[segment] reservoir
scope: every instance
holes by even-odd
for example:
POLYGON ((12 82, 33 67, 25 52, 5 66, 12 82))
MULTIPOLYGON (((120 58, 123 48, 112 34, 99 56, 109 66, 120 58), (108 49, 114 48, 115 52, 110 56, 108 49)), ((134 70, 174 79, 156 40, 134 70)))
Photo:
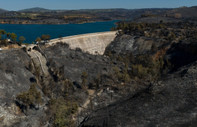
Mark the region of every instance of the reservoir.
POLYGON ((57 25, 39 24, 0 24, 0 29, 4 29, 7 32, 11 32, 16 33, 18 37, 23 36, 26 38, 25 43, 30 43, 34 42, 36 38, 41 36, 43 34, 49 34, 51 37, 51 39, 62 37, 70 36, 74 35, 90 33, 101 32, 110 31, 111 28, 115 26, 115 22, 117 22, 117 20, 115 21, 97 22, 92 23, 76 24, 65 24, 57 25))

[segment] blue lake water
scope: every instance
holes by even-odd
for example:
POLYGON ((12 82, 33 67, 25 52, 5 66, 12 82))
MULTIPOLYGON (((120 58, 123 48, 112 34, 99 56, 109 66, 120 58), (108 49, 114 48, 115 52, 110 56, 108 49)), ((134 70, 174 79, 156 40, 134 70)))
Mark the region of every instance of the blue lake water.
POLYGON ((43 34, 49 34, 51 37, 51 39, 68 36, 82 34, 88 33, 101 32, 110 31, 110 27, 111 28, 115 26, 115 22, 118 22, 116 21, 109 21, 105 22, 99 22, 80 24, 72 24, 54 25, 48 25, 44 24, 40 25, 34 24, 24 24, 26 25, 20 24, 0 24, 0 29, 3 29, 7 31, 7 32, 11 32, 16 33, 18 37, 20 36, 24 36, 26 39, 25 43, 32 43, 36 38, 41 36, 43 34))

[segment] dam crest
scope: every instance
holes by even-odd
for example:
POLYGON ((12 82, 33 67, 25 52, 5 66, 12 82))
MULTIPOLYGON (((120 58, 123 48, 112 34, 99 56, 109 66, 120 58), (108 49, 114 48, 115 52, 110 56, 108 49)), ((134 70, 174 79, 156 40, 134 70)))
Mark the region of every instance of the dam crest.
POLYGON ((54 45, 58 42, 60 42, 67 43, 71 49, 73 49, 80 48, 83 52, 87 52, 94 55, 100 54, 98 55, 103 55, 106 47, 115 39, 117 31, 111 31, 109 32, 102 32, 96 33, 84 34, 71 36, 60 38, 50 40, 50 42, 46 44, 48 44, 50 46, 54 45))

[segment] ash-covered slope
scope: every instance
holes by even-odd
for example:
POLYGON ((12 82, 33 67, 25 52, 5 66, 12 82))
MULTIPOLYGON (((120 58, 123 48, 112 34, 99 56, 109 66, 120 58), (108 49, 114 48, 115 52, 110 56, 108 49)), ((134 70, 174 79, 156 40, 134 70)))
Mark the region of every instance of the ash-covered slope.
MULTIPOLYGON (((135 91, 134 95, 127 94, 129 95, 120 99, 116 102, 95 111, 91 114, 87 116, 81 124, 81 127, 120 127, 133 126, 138 127, 151 126, 160 126, 164 127, 169 126, 177 127, 188 126, 196 126, 197 121, 196 113, 197 101, 196 97, 197 93, 196 81, 197 75, 197 60, 196 56, 197 54, 196 49, 197 49, 195 36, 196 30, 190 33, 192 24, 189 29, 181 27, 182 25, 169 24, 165 29, 155 26, 156 24, 150 27, 146 26, 144 30, 143 26, 144 24, 123 24, 123 27, 116 39, 106 48, 105 54, 107 55, 112 59, 116 59, 124 62, 128 68, 128 72, 131 78, 135 77, 140 84, 147 83, 145 88, 143 88, 139 91, 135 91), (173 32, 173 38, 171 35, 169 31, 173 32), (164 71, 167 66, 168 71, 164 71), (155 74, 155 72, 159 72, 159 75, 155 74), (150 56, 153 59, 149 59, 150 56), (130 29, 127 27, 130 26, 130 29)), ((139 87, 140 85, 135 86, 139 87)))
POLYGON ((175 127, 186 126, 196 126, 197 120, 196 114, 197 112, 196 105, 197 107, 197 98, 196 100, 197 92, 196 80, 197 76, 197 64, 196 62, 191 65, 184 67, 180 70, 175 73, 176 74, 171 74, 156 83, 150 84, 147 88, 131 97, 125 100, 117 102, 99 110, 95 111, 92 115, 88 116, 87 120, 81 125, 84 127, 101 127, 105 126, 110 127, 118 127, 133 126, 137 127, 152 126, 171 126, 175 127))
POLYGON ((30 85, 30 80, 28 80, 32 77, 34 77, 32 73, 28 70, 27 69, 31 60, 26 53, 22 50, 9 50, 5 51, 1 51, 0 60, 1 61, 0 66, 1 69, 0 70, 1 71, 0 76, 1 83, 3 87, 2 88, 1 90, 2 98, 4 94, 4 97, 9 98, 13 97, 14 95, 18 93, 22 90, 28 89, 28 88, 30 85), (9 91, 4 91, 7 89, 9 89, 9 91), (18 91, 15 91, 17 87, 18 91), (7 93, 4 93, 5 92, 7 93))
POLYGON ((35 125, 30 120, 34 120, 36 125, 38 119, 40 119, 38 115, 37 118, 31 117, 31 119, 30 119, 24 115, 19 107, 15 102, 17 95, 29 89, 31 84, 32 84, 31 79, 35 79, 35 77, 30 70, 28 70, 30 63, 31 65, 31 60, 29 56, 22 50, 18 49, 14 50, 0 51, 0 102, 0 126, 12 126, 19 122, 20 122, 22 127, 23 123, 26 127, 28 123, 29 124, 35 125))
POLYGON ((82 126, 88 127, 101 126, 115 127, 136 126, 195 126, 197 110, 196 111, 197 102, 196 98, 197 92, 196 82, 197 76, 197 51, 196 38, 197 32, 196 25, 191 23, 153 24, 123 23, 120 27, 122 30, 111 44, 107 48, 104 55, 92 55, 84 52, 78 48, 74 50, 69 48, 68 44, 59 42, 54 45, 41 44, 35 45, 30 45, 26 48, 14 50, 0 51, 0 96, 0 126, 30 127, 45 126, 51 127, 82 126))
MULTIPOLYGON (((127 34, 120 36, 119 36, 114 39, 111 44, 106 47, 105 52, 106 54, 110 52, 113 54, 127 54, 131 53, 135 55, 138 54, 144 54, 150 52, 152 48, 152 45, 155 45, 155 41, 156 39, 152 39, 144 37, 138 36, 125 35, 127 34)), ((160 40, 162 39, 158 39, 158 43, 156 45, 159 46, 163 44, 161 43, 165 43, 160 40)))
POLYGON ((64 122, 63 125, 76 123, 75 119, 78 118, 78 112, 85 110, 79 106, 81 106, 90 104, 89 96, 97 92, 96 89, 103 89, 105 85, 109 86, 108 80, 113 82, 111 75, 114 73, 112 68, 116 65, 108 58, 100 55, 93 55, 82 52, 82 50, 78 48, 75 50, 70 49, 68 45, 64 43, 58 43, 52 46, 44 45, 30 45, 25 48, 12 50, 4 50, 0 51, 1 54, 0 59, 0 82, 1 80, 0 87, 0 100, 1 104, 0 111, 0 126, 14 126, 18 127, 35 126, 59 126, 60 123, 64 122), (67 108, 69 113, 66 112, 64 108, 67 108), (57 114, 62 112, 66 114, 57 114))
POLYGON ((110 64, 110 60, 109 59, 99 55, 91 55, 87 53, 83 53, 79 48, 75 50, 70 50, 68 44, 62 43, 57 43, 56 45, 46 48, 43 47, 44 54, 45 54, 47 59, 49 68, 51 69, 51 73, 59 73, 66 79, 70 79, 70 80, 79 84, 80 84, 82 80, 81 76, 85 73, 87 74, 87 82, 91 82, 98 76, 111 73, 112 67, 110 64))

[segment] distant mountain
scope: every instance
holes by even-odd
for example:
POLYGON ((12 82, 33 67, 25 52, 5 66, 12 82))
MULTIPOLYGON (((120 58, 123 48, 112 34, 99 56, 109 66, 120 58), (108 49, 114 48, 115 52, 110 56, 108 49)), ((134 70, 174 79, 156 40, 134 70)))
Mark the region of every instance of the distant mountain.
POLYGON ((17 11, 20 12, 48 12, 53 11, 48 9, 37 7, 34 8, 30 8, 17 11))
POLYGON ((54 10, 42 8, 38 7, 25 9, 17 11, 8 11, 1 9, 0 10, 0 22, 9 23, 13 23, 17 24, 21 23, 38 24, 52 24, 83 23, 100 21, 121 20, 133 20, 141 22, 147 21, 154 22, 162 21, 166 22, 171 21, 171 22, 183 20, 186 21, 188 20, 197 22, 197 10, 197 5, 192 7, 168 8, 155 8, 133 9, 124 9, 120 8, 106 9, 90 9, 68 10, 54 10), (35 13, 37 14, 39 15, 35 15, 35 13), (7 13, 1 13, 3 12, 7 13), (24 14, 27 13, 29 14, 24 14))
POLYGON ((167 12, 167 14, 166 12, 167 16, 175 16, 176 18, 176 16, 184 18, 196 18, 197 16, 197 12, 196 14, 197 10, 197 6, 192 6, 194 7, 184 7, 176 8, 167 12))
POLYGON ((7 12, 7 10, 3 9, 0 8, 0 13, 7 12))

